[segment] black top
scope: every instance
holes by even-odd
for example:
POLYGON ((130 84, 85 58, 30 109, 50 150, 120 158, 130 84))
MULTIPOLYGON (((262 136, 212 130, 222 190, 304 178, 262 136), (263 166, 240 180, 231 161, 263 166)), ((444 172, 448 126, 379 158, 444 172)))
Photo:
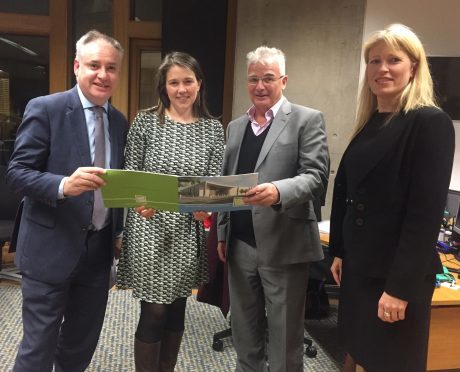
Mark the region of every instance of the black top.
POLYGON ((342 258, 349 268, 363 277, 385 278, 385 292, 410 302, 419 301, 427 277, 442 270, 435 246, 444 209, 452 169, 454 149, 454 131, 451 119, 441 110, 430 106, 398 113, 386 124, 387 114, 375 113, 362 130, 351 142, 343 157, 335 178, 331 218, 329 251, 334 256, 342 258))
MULTIPOLYGON (((236 174, 253 173, 262 147, 271 125, 263 132, 260 135, 256 136, 253 131, 250 122, 248 122, 242 143, 239 155, 236 174)), ((256 245, 251 210, 244 210, 242 211, 231 212, 231 220, 232 236, 256 248, 256 245)))
MULTIPOLYGON (((375 144, 375 140, 381 132, 385 131, 390 126, 395 124, 385 122, 389 114, 376 112, 368 122, 350 145, 345 154, 343 159, 345 172, 348 184, 352 184, 354 180, 358 177, 361 169, 361 163, 366 160, 373 151, 375 144)), ((355 195, 350 195, 348 196, 352 197, 355 195)))

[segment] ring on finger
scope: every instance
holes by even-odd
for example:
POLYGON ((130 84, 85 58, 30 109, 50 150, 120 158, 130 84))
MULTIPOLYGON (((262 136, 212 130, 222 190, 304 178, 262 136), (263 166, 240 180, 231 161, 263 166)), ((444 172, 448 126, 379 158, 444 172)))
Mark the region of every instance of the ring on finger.
POLYGON ((383 315, 385 318, 389 318, 391 314, 389 312, 385 311, 384 310, 383 315))

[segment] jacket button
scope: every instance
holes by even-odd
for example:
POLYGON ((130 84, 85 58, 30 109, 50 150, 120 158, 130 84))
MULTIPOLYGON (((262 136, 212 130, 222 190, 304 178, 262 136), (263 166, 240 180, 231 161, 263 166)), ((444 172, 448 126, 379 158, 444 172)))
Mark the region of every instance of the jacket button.
POLYGON ((363 226, 364 224, 364 219, 362 218, 356 218, 355 220, 355 224, 358 226, 363 226))
POLYGON ((365 210, 365 205, 362 203, 357 203, 356 205, 356 209, 361 212, 365 210))

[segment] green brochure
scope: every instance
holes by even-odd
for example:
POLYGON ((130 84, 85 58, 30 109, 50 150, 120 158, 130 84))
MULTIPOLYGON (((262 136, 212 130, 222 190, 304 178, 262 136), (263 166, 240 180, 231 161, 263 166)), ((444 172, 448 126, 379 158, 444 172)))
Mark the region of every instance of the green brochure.
POLYGON ((242 200, 244 194, 258 183, 258 174, 254 173, 238 175, 224 176, 179 176, 139 171, 107 169, 105 174, 100 176, 108 183, 101 189, 104 205, 108 208, 118 208, 144 206, 160 210, 184 213, 201 210, 210 212, 221 211, 232 211, 252 208, 251 206, 244 204, 242 200))

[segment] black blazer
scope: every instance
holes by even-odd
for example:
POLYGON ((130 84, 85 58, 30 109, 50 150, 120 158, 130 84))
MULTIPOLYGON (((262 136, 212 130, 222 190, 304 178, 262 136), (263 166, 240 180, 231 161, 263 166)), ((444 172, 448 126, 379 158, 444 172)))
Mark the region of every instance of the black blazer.
MULTIPOLYGON (((357 171, 355 179, 347 180, 342 159, 335 180, 331 216, 330 251, 333 256, 341 257, 348 266, 365 277, 386 278, 385 291, 391 295, 409 301, 415 301, 426 276, 442 271, 441 264, 435 246, 439 230, 451 174, 455 144, 453 123, 447 114, 435 108, 426 107, 397 115, 385 130, 381 131, 375 138, 372 148, 373 152, 360 161, 361 165, 357 171)), ((359 135, 352 142, 359 139, 359 135)))

